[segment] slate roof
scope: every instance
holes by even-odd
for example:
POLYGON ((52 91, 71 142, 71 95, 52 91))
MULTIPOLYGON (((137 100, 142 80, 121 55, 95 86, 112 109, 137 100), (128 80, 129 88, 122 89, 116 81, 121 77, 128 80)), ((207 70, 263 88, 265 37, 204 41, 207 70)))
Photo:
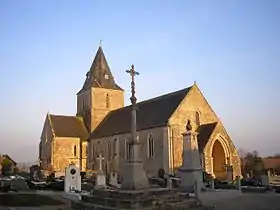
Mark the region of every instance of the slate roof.
MULTIPOLYGON (((0 157, 5 158, 6 158, 11 161, 12 161, 13 164, 16 165, 18 164, 7 154, 2 154, 4 155, 0 155, 0 157)), ((0 164, 1 164, 1 163, 0 162, 0 164)))
POLYGON ((197 130, 198 134, 198 143, 199 151, 202 152, 203 152, 203 150, 206 145, 207 144, 210 137, 216 127, 217 123, 218 122, 212 122, 214 123, 204 124, 199 126, 197 130))
POLYGON ((78 137, 82 140, 87 140, 89 134, 85 126, 82 118, 81 117, 71 116, 55 115, 49 114, 51 125, 54 131, 55 136, 60 137, 78 137))
POLYGON ((82 88, 78 93, 78 94, 82 92, 87 90, 92 87, 97 87, 111 89, 120 90, 124 90, 119 86, 117 85, 115 81, 105 56, 103 50, 101 46, 99 46, 99 47, 96 54, 89 71, 88 71, 86 75, 86 79, 82 88))
MULTIPOLYGON (((137 130, 142 130, 151 128, 164 126, 167 125, 169 119, 174 112, 178 106, 188 93, 193 86, 174 92, 154 98, 141 102, 137 103, 137 130)), ((115 135, 123 133, 129 133, 131 130, 131 106, 127 106, 110 112, 108 114, 94 131, 90 135, 89 139, 100 138, 102 137, 115 135)))

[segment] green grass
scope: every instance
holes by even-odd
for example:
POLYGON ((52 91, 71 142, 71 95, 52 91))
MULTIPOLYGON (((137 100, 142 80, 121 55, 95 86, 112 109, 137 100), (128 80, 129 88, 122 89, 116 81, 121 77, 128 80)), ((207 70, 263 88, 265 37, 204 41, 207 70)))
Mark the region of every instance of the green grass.
POLYGON ((53 199, 53 198, 44 195, 32 194, 1 194, 0 197, 0 206, 28 206, 32 207, 37 206, 43 206, 48 205, 53 206, 58 205, 62 205, 64 204, 62 201, 53 199))

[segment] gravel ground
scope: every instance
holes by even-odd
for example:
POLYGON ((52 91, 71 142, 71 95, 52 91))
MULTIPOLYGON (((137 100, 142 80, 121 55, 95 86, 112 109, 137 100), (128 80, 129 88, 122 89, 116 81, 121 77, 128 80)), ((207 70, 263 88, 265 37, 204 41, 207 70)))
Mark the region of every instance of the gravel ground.
POLYGON ((243 193, 245 194, 241 194, 230 197, 220 196, 219 197, 217 193, 216 199, 211 198, 211 199, 204 198, 202 202, 206 205, 208 205, 215 206, 215 210, 280 210, 280 194, 272 193, 254 193, 256 194, 250 193, 243 193))

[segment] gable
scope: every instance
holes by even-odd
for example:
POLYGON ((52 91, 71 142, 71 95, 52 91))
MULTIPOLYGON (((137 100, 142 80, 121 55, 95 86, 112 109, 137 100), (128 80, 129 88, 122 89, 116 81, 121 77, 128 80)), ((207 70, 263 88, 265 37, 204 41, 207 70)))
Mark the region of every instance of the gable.
MULTIPOLYGON (((137 130, 141 130, 164 126, 168 125, 168 120, 188 93, 192 87, 188 87, 188 88, 154 98, 138 103, 137 104, 137 130)), ((131 132, 131 116, 132 106, 127 106, 110 112, 108 114, 94 131, 90 135, 89 139, 98 138, 131 132)))
POLYGON ((81 140, 85 140, 87 139, 89 134, 85 126, 82 118, 81 117, 71 116, 53 115, 49 115, 50 117, 50 122, 53 130, 56 137, 77 137, 81 139, 81 140))
POLYGON ((186 96, 181 102, 180 104, 172 115, 169 120, 170 125, 178 125, 180 130, 180 133, 184 131, 186 124, 186 123, 188 119, 192 122, 194 129, 198 129, 194 122, 196 121, 196 112, 199 112, 200 118, 200 124, 206 124, 215 122, 219 121, 218 117, 216 115, 204 96, 196 84, 194 84, 189 92, 186 96))

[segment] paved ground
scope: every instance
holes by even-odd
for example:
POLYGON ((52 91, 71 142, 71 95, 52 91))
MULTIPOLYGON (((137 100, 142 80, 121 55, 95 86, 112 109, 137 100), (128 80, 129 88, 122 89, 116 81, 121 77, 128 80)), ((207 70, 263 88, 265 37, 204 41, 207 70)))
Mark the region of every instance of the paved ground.
MULTIPOLYGON (((225 189, 221 191, 203 193, 201 196, 202 202, 207 205, 215 206, 215 210, 280 210, 280 194, 272 193, 263 193, 265 194, 257 193, 245 193, 243 194, 233 190, 226 191, 225 189)), ((50 196, 60 200, 65 201, 65 205, 61 206, 56 206, 34 207, 18 207, 16 208, 0 207, 0 210, 71 210, 69 203, 66 199, 62 197, 62 193, 48 192, 42 191, 38 193, 50 196)))
POLYGON ((235 192, 229 192, 227 193, 223 192, 212 192, 211 194, 205 195, 207 194, 202 195, 202 202, 206 205, 208 205, 215 206, 215 210, 280 210, 280 194, 272 193, 246 193, 243 194, 235 192))

